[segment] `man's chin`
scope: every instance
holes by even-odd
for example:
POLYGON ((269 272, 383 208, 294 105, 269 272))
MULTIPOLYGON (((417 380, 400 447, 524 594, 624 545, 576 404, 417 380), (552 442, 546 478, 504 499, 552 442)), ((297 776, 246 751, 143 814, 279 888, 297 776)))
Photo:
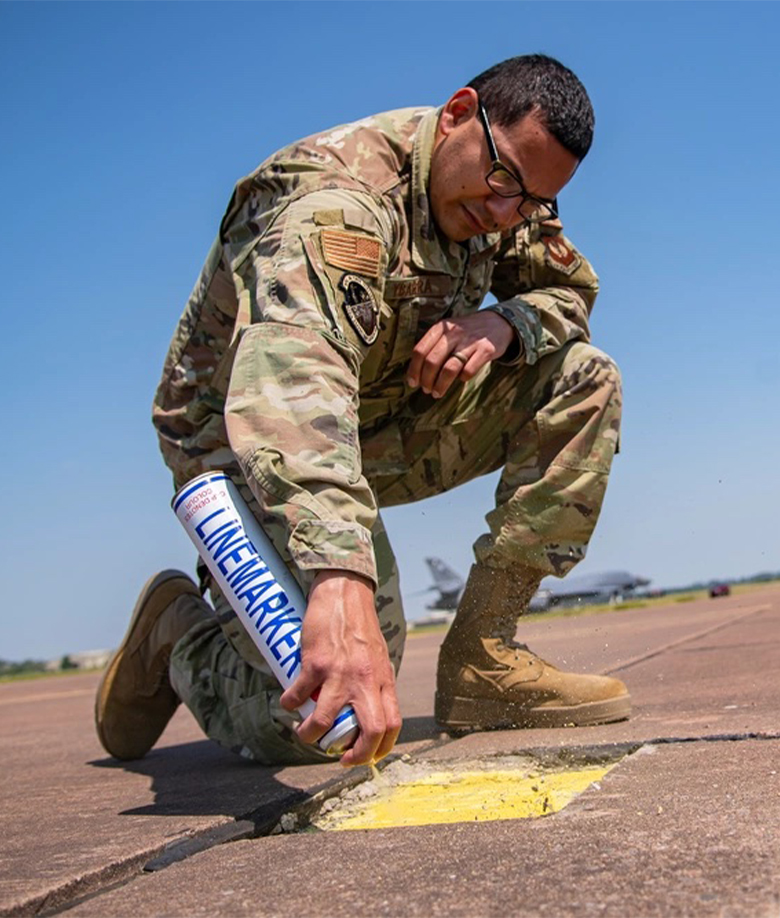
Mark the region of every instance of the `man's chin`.
POLYGON ((447 221, 441 223, 435 222, 436 229, 440 236, 448 240, 457 243, 467 242, 474 234, 473 232, 467 232, 463 226, 447 221))
POLYGON ((463 243, 476 236, 480 235, 480 232, 465 218, 458 221, 452 220, 448 226, 440 228, 444 235, 450 240, 457 243, 463 243))

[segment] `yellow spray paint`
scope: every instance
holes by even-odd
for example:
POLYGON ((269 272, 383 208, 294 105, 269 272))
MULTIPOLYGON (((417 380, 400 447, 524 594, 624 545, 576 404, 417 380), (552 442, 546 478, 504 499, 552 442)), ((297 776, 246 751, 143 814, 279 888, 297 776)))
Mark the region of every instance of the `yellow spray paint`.
POLYGON ((331 813, 319 822, 320 828, 332 830, 349 830, 540 817, 560 810, 614 767, 614 763, 604 767, 591 767, 568 771, 528 774, 516 770, 438 771, 393 786, 381 787, 372 799, 362 800, 331 813))

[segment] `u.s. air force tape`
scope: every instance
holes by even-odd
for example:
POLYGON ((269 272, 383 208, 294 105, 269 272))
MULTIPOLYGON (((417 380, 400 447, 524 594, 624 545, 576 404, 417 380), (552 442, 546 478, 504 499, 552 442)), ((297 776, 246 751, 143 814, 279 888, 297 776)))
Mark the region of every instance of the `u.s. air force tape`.
POLYGON ((377 338, 379 325, 378 320, 379 311, 375 294, 364 279, 354 274, 344 274, 339 282, 339 286, 344 294, 343 309, 350 323, 363 342, 368 345, 372 344, 377 338))

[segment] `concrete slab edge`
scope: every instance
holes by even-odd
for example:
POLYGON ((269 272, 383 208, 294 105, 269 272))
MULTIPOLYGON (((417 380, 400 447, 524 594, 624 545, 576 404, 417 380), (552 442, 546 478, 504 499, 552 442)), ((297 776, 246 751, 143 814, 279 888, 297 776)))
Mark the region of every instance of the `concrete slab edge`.
MULTIPOLYGON (((319 812, 326 801, 370 779, 371 773, 367 767, 353 769, 308 791, 294 790, 283 798, 264 805, 229 823, 203 830, 185 838, 160 845, 64 883, 46 892, 0 909, 0 916, 11 918, 44 918, 61 913, 87 899, 91 899, 137 878, 146 872, 156 872, 210 848, 230 842, 266 836, 278 830, 282 816, 292 815, 297 826, 304 825, 319 812)), ((570 757, 573 762, 632 754, 647 746, 704 742, 736 742, 748 740, 780 740, 780 732, 753 732, 684 736, 668 736, 619 742, 565 746, 545 744, 523 747, 523 753, 539 756, 570 757)), ((414 755, 391 755, 377 765, 381 770, 401 758, 406 760, 424 758, 426 753, 457 742, 457 738, 441 738, 415 750, 414 755)), ((483 753, 480 758, 491 758, 483 753)))
MULTIPOLYGON (((231 822, 194 832, 184 838, 150 847, 149 849, 57 885, 46 891, 0 907, 0 918, 44 918, 61 913, 85 900, 127 883, 145 872, 156 872, 200 852, 225 843, 270 834, 283 814, 293 812, 303 814, 320 809, 324 801, 367 780, 371 777, 368 767, 352 769, 308 791, 293 789, 282 798, 238 816, 231 822)), ((453 741, 448 738, 433 741, 415 750, 423 753, 453 741)), ((401 756, 390 755, 378 765, 380 769, 401 756)))
POLYGON ((684 636, 679 639, 657 647, 652 650, 624 660, 603 671, 603 675, 614 675, 647 661, 686 644, 691 643, 734 625, 745 619, 765 611, 772 607, 767 604, 761 604, 743 611, 739 614, 725 621, 684 636))
POLYGON ((137 875, 149 857, 162 852, 166 846, 162 844, 158 846, 74 878, 48 890, 7 906, 0 908, 0 915, 9 918, 28 918, 28 916, 43 916, 55 914, 92 894, 117 885, 137 875))

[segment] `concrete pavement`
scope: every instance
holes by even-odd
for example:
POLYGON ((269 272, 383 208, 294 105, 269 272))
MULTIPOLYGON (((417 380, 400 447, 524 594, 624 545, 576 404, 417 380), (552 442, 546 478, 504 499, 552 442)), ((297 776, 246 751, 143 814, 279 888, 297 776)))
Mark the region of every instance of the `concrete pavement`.
POLYGON ((440 762, 456 770, 464 763, 512 753, 583 754, 615 749, 632 753, 560 813, 545 818, 354 831, 267 835, 283 813, 309 813, 346 783, 364 780, 367 769, 346 772, 338 765, 272 769, 249 765, 204 740, 188 711, 179 711, 155 750, 138 763, 119 764, 105 757, 93 733, 92 706, 97 676, 86 675, 0 685, 4 777, 0 818, 0 911, 10 916, 68 912, 75 915, 516 915, 780 915, 780 724, 777 674, 780 667, 780 587, 771 587, 725 598, 569 618, 524 620, 519 637, 562 668, 615 673, 629 684, 636 710, 631 721, 594 728, 477 733, 456 740, 439 734, 431 717, 436 653, 441 634, 412 637, 398 685, 406 724, 398 750, 421 762, 440 762))

